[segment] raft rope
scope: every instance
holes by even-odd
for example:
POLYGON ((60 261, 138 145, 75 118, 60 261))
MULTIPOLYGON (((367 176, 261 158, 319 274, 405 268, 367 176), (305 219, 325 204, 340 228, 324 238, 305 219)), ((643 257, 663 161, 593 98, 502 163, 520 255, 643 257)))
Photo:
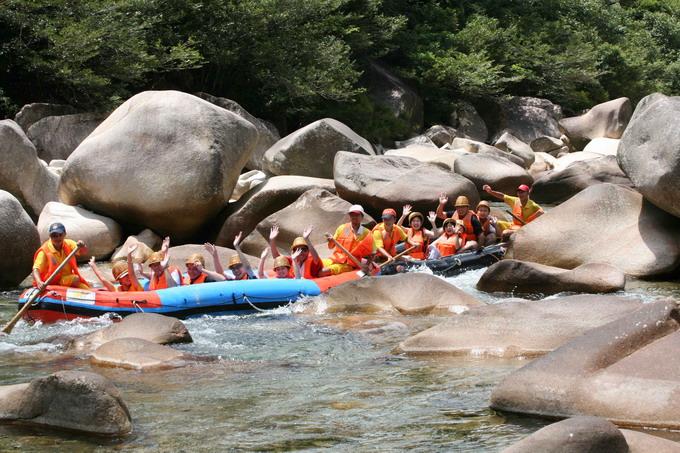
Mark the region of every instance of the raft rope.
POLYGON ((132 301, 132 305, 136 308, 142 313, 144 313, 144 311, 139 305, 137 302, 138 301, 132 301))
MULTIPOLYGON (((262 309, 253 304, 249 299, 247 295, 243 294, 242 297, 245 302, 246 302, 253 308, 257 311, 263 313, 268 313, 272 311, 273 310, 270 310, 262 309)), ((284 307, 284 308, 290 306, 292 303, 290 299, 289 299, 288 303, 284 307)), ((276 307, 279 308, 281 307, 276 307)))

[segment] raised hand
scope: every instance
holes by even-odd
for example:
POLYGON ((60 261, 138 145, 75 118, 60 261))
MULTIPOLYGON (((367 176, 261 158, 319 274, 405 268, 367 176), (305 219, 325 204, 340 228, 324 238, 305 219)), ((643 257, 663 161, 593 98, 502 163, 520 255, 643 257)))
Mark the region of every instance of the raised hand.
POLYGON ((167 253, 168 249, 169 251, 170 243, 170 239, 169 237, 165 237, 163 240, 161 248, 161 250, 163 253, 167 253))
POLYGON ((308 225, 303 232, 303 235, 302 235, 305 240, 308 241, 310 236, 314 229, 314 226, 312 225, 308 225))
POLYGON ((291 256, 294 260, 295 259, 301 255, 302 251, 300 248, 297 248, 293 253, 291 256))
POLYGON ((269 238, 270 241, 273 241, 278 237, 279 233, 279 226, 275 224, 271 228, 269 238))
POLYGON ((85 245, 84 241, 80 240, 77 241, 77 246, 83 248, 81 247, 85 247, 85 245))
POLYGON ((133 242, 127 246, 127 254, 130 255, 134 253, 138 248, 138 242, 133 242))
POLYGON ((408 205, 403 206, 403 208, 402 212, 403 216, 407 216, 411 213, 412 209, 412 207, 410 204, 406 204, 408 205))
POLYGON ((264 250, 261 254, 261 260, 265 260, 268 256, 270 251, 269 248, 270 247, 268 247, 264 249, 264 250))
POLYGON ((482 189, 486 192, 488 193, 492 191, 492 187, 491 189, 490 185, 486 184, 484 185, 483 185, 482 189))
POLYGON ((435 212, 433 211, 429 211, 428 215, 428 219, 432 225, 434 225, 437 217, 435 212))
POLYGON ((447 202, 448 204, 448 196, 444 193, 440 193, 439 196, 439 201, 440 205, 446 205, 447 202))
POLYGON ((242 239, 243 234, 241 230, 236 236, 234 240, 233 244, 235 248, 239 245, 242 239))
POLYGON ((88 265, 92 268, 94 268, 96 266, 95 263, 95 258, 93 255, 88 262, 88 265))
POLYGON ((217 250, 213 243, 206 242, 205 244, 204 242, 204 249, 212 256, 218 255, 217 254, 217 250))
POLYGON ((333 235, 330 235, 332 234, 326 232, 325 234, 324 232, 324 236, 327 241, 331 241, 334 240, 333 235))

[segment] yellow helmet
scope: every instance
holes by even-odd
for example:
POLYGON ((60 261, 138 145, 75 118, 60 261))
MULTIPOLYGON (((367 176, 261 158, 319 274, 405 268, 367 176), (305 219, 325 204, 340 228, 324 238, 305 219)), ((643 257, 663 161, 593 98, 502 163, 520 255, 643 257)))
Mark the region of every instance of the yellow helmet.
POLYGON ((115 280, 118 280, 128 275, 128 270, 127 263, 122 261, 117 261, 113 264, 112 269, 112 274, 115 280))
POLYGON ((480 201, 476 209, 478 210, 481 206, 488 208, 490 211, 490 204, 486 201, 480 201))
POLYGON ((280 255, 274 261, 273 269, 274 268, 275 269, 281 267, 286 267, 290 268, 291 264, 286 256, 280 255))
POLYGON ((241 265, 242 263, 241 259, 240 259, 239 255, 232 255, 229 260, 228 267, 230 268, 234 266, 241 265))
POLYGON ((299 247, 308 247, 308 245, 306 241, 303 237, 297 237, 293 242, 291 248, 291 250, 296 248, 299 247))
POLYGON ((444 220, 442 227, 444 228, 448 227, 446 226, 453 223, 455 226, 455 220, 451 218, 446 218, 448 219, 444 220))
POLYGON ((408 216, 409 223, 411 222, 413 218, 418 217, 420 217, 421 221, 424 221, 424 215, 419 212, 413 212, 408 216))
POLYGON ((469 205, 469 201, 467 197, 465 196, 458 196, 456 199, 455 203, 455 207, 468 207, 469 205))
POLYGON ((204 257, 200 254, 199 253, 195 253, 188 256, 185 261, 185 264, 192 264, 198 261, 200 262, 202 266, 205 266, 205 261, 204 257))
POLYGON ((150 264, 159 263, 163 262, 164 256, 163 252, 158 251, 152 253, 147 260, 147 264, 152 265, 150 264))

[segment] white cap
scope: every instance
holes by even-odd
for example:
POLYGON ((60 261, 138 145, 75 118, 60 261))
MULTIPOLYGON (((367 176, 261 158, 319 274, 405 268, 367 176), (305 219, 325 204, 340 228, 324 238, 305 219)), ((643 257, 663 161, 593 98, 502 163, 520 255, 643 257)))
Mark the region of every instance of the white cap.
POLYGON ((347 212, 350 213, 361 213, 363 216, 365 213, 363 208, 361 205, 355 204, 350 207, 347 212))

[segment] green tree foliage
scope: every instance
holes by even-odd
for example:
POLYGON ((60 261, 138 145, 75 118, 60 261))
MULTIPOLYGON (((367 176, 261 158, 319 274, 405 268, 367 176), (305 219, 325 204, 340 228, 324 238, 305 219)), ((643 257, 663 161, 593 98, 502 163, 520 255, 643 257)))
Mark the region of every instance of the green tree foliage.
POLYGON ((165 0, 0 0, 0 115, 12 115, 21 104, 38 101, 68 103, 84 109, 110 109, 139 90, 176 88, 188 91, 202 91, 235 99, 255 114, 275 121, 285 132, 320 117, 335 116, 373 140, 402 138, 410 131, 386 109, 376 106, 367 94, 362 75, 371 59, 379 59, 419 91, 425 102, 426 122, 443 122, 458 101, 485 102, 498 96, 519 95, 546 97, 574 112, 620 95, 636 100, 653 91, 680 94, 680 0, 165 0))

